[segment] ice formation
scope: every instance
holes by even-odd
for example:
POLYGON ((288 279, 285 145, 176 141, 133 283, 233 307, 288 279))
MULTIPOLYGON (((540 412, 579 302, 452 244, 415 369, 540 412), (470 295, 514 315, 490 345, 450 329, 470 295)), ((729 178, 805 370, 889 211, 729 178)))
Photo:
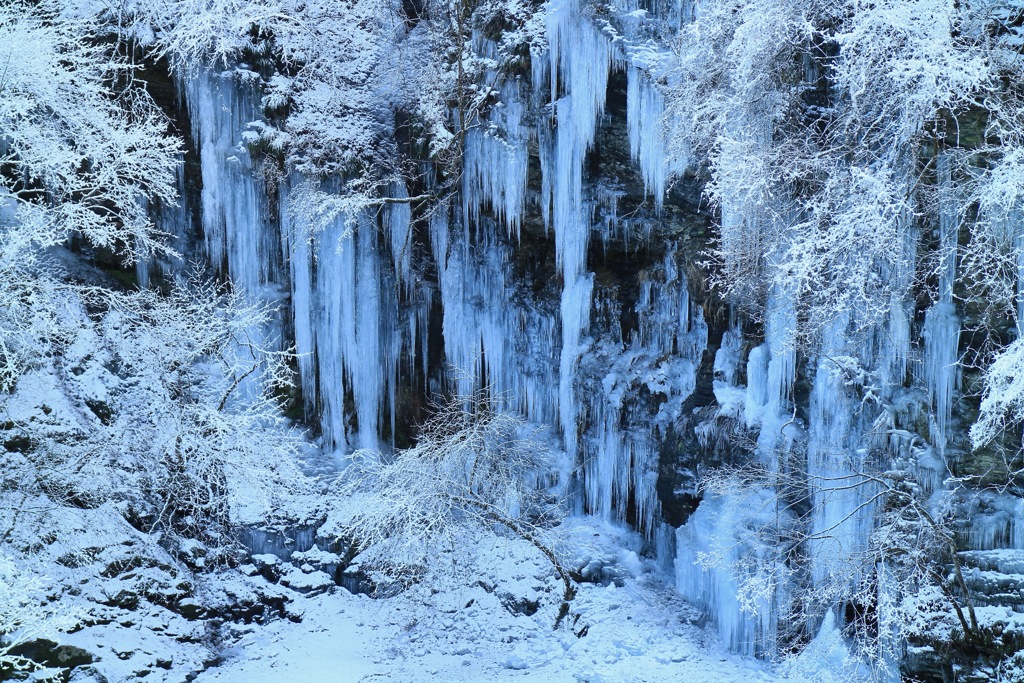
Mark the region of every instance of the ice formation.
MULTIPOLYGON (((466 394, 484 386, 535 422, 558 426, 566 453, 582 464, 575 508, 609 520, 630 521, 655 540, 663 556, 675 541, 660 522, 656 489, 661 440, 696 386, 696 373, 709 339, 701 309, 690 302, 689 285, 673 250, 642 280, 634 312, 639 325, 625 337, 591 338, 596 285, 587 260, 591 236, 643 236, 651 228, 635 221, 618 221, 614 194, 585 193, 585 161, 601 122, 610 71, 625 58, 610 36, 580 11, 576 0, 556 0, 547 15, 548 58, 535 61, 533 83, 506 82, 485 121, 467 135, 460 210, 432 213, 427 237, 437 272, 436 291, 412 274, 413 222, 409 203, 396 202, 381 210, 339 215, 325 227, 308 225, 291 208, 291 196, 310 181, 296 174, 279 183, 276 206, 268 206, 248 152, 259 99, 243 71, 200 71, 183 85, 203 170, 202 220, 207 256, 240 287, 256 296, 272 297, 276 286, 289 292, 288 332, 298 354, 299 375, 309 414, 318 418, 325 446, 344 450, 376 447, 380 439, 395 435, 396 390, 416 375, 427 382, 431 308, 440 305, 441 341, 454 390, 466 394), (542 212, 553 234, 560 296, 557 308, 542 306, 512 278, 512 257, 526 201, 528 146, 531 134, 538 138, 543 174, 542 212), (532 134, 524 121, 528 87, 552 100, 552 115, 532 134), (654 418, 624 398, 639 391, 659 398, 654 418)), ((630 66, 628 92, 630 145, 649 193, 660 206, 666 183, 661 97, 644 70, 630 66)), ((408 198, 408 188, 396 183, 388 191, 393 198, 408 198)), ((251 541, 273 554, 276 540, 260 537, 251 541)), ((318 181, 321 191, 339 191, 333 180, 318 181)), ((475 37, 479 50, 493 49, 484 38, 475 37)))
POLYGON ((926 312, 925 323, 922 335, 926 342, 924 368, 926 383, 934 413, 933 441, 940 451, 945 451, 954 392, 959 386, 959 355, 960 321, 953 302, 953 285, 956 275, 959 219, 957 215, 958 205, 953 195, 949 156, 944 154, 938 157, 939 193, 939 244, 940 253, 939 278, 939 300, 926 312))
POLYGON ((262 285, 276 281, 279 263, 277 235, 267 217, 263 189, 258 182, 246 144, 253 134, 246 125, 258 119, 258 99, 252 81, 256 74, 235 70, 220 72, 208 69, 198 69, 181 80, 192 121, 192 132, 202 165, 202 224, 208 258, 214 266, 225 271, 237 286, 254 295, 258 293, 262 285))
MULTIPOLYGON (((792 586, 785 559, 769 538, 794 522, 771 485, 743 494, 709 493, 676 533, 662 522, 657 486, 665 439, 687 411, 709 343, 709 329, 680 264, 693 256, 671 247, 637 277, 635 301, 624 304, 600 282, 591 244, 642 243, 653 226, 619 215, 620 188, 588 182, 587 157, 600 131, 612 72, 625 70, 628 149, 645 191, 660 212, 673 173, 666 163, 665 108, 655 55, 647 49, 642 26, 628 27, 626 40, 600 18, 582 11, 579 0, 549 0, 545 17, 547 55, 534 55, 531 78, 506 79, 492 93, 495 102, 466 135, 458 201, 416 218, 402 182, 388 186, 389 204, 338 216, 324 228, 307 225, 289 209, 291 196, 310 182, 327 193, 341 192, 341 179, 309 179, 296 174, 280 182, 276 207, 268 206, 246 146, 255 143, 250 124, 259 118, 257 94, 243 71, 200 71, 183 86, 203 169, 202 223, 209 260, 253 296, 280 296, 290 304, 286 335, 294 342, 308 417, 319 421, 325 447, 346 451, 396 440, 399 391, 414 384, 427 395, 451 389, 465 396, 484 387, 534 422, 555 426, 569 460, 574 509, 608 520, 632 523, 671 561, 677 591, 703 609, 731 649, 751 655, 773 651, 792 586), (532 284, 557 293, 544 300, 514 273, 528 203, 534 200, 555 248, 552 281, 532 284), (527 194, 531 150, 539 156, 540 196, 527 194), (429 249, 431 279, 421 277, 417 239, 429 249), (438 362, 446 366, 448 388, 435 383, 438 362), (631 330, 620 325, 621 318, 636 318, 631 330)), ((904 454, 930 454, 895 433, 871 436, 878 415, 862 408, 870 400, 897 400, 893 392, 918 370, 930 397, 933 446, 944 453, 956 390, 960 322, 953 303, 958 225, 948 158, 939 157, 941 261, 939 299, 925 314, 923 360, 911 348, 912 306, 898 293, 913 273, 889 273, 896 285, 886 317, 873 328, 855 333, 857 311, 837 318, 822 331, 818 352, 808 359, 809 409, 804 416, 796 408, 798 294, 773 275, 763 319, 763 342, 745 345, 749 331, 730 323, 715 357, 713 386, 719 415, 755 437, 754 457, 767 472, 785 474, 797 463, 812 492, 810 581, 823 582, 866 544, 875 520, 872 487, 845 485, 871 464, 869 444, 904 454)), ((779 220, 799 221, 799 211, 774 199, 741 193, 721 197, 721 239, 728 252, 741 255, 746 241, 769 240, 785 232, 779 220)), ((1024 548, 1022 511, 997 499, 967 532, 972 549, 1024 548)), ((771 144, 770 119, 754 105, 735 116, 736 139, 753 151, 771 144)), ((701 3, 682 2, 667 12, 677 24, 699 16, 701 3)), ((472 39, 475 51, 492 57, 496 46, 477 33, 472 39)), ((893 247, 912 253, 916 237, 901 223, 906 242, 893 247)), ((802 65, 808 83, 821 77, 813 63, 802 65)), ((275 553, 273 538, 252 541, 275 553)))
POLYGON ((645 191, 652 196, 658 209, 660 209, 665 195, 668 170, 665 156, 667 148, 664 131, 664 98, 660 91, 635 66, 630 66, 627 70, 628 79, 627 114, 632 159, 638 163, 644 179, 645 191))

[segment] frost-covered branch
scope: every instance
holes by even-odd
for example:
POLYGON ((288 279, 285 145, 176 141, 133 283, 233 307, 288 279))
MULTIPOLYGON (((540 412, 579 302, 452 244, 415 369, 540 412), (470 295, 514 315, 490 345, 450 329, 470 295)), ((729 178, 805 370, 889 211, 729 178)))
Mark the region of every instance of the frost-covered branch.
POLYGON ((564 585, 563 596, 556 627, 568 612, 568 604, 575 594, 573 582, 549 537, 558 509, 551 504, 550 492, 541 487, 550 467, 547 450, 529 437, 522 419, 499 406, 495 398, 479 393, 472 396, 455 397, 442 406, 422 425, 416 447, 390 454, 356 452, 338 487, 341 535, 357 540, 364 564, 394 578, 418 574, 417 567, 429 567, 432 556, 444 547, 457 547, 469 536, 494 533, 496 523, 516 537, 530 543, 549 561, 564 585))

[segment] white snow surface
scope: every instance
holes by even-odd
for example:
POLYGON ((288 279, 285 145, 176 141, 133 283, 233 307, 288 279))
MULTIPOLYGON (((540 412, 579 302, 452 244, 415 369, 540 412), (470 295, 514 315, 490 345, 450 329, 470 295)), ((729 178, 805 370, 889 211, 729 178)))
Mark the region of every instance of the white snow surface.
POLYGON ((301 616, 301 621, 278 620, 263 626, 236 626, 223 663, 200 674, 196 683, 248 683, 252 681, 352 682, 369 681, 490 681, 687 682, 854 680, 846 666, 847 652, 839 639, 823 642, 810 663, 806 657, 782 667, 728 652, 712 632, 700 626, 700 613, 679 598, 645 563, 641 575, 636 553, 611 545, 625 533, 611 525, 574 530, 595 539, 589 550, 616 579, 608 584, 581 584, 567 620, 557 630, 552 629, 561 591, 551 569, 512 540, 476 552, 476 568, 488 576, 474 582, 455 576, 444 588, 415 587, 388 599, 374 599, 335 587, 319 595, 296 596, 288 611, 301 616), (517 614, 503 604, 523 600, 537 601, 540 607, 533 615, 517 614), (588 631, 581 638, 576 635, 585 625, 588 631))
POLYGON ((495 595, 478 586, 431 598, 413 592, 389 599, 376 600, 338 588, 320 596, 297 600, 294 608, 304 613, 301 624, 281 620, 242 635, 225 665, 207 671, 196 681, 245 682, 256 680, 333 681, 488 681, 521 680, 554 681, 760 681, 779 680, 762 663, 730 654, 703 631, 679 617, 693 613, 662 589, 646 581, 628 581, 624 587, 587 585, 573 602, 590 627, 588 635, 578 638, 565 627, 553 632, 548 609, 529 617, 509 614, 495 595))

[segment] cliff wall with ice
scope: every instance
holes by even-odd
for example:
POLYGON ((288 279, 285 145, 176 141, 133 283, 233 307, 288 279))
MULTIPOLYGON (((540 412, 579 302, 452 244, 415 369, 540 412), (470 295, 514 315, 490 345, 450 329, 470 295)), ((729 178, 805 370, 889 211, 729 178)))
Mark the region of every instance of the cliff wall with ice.
MULTIPOLYGON (((642 533, 681 595, 701 608, 732 650, 766 657, 812 638, 822 623, 887 628, 885 568, 856 561, 871 548, 885 505, 883 472, 912 469, 931 509, 955 510, 956 545, 981 594, 982 575, 1024 552, 1020 499, 1012 488, 984 492, 975 480, 960 488, 952 503, 940 501, 950 478, 984 478, 991 454, 972 454, 966 431, 978 402, 965 398, 965 309, 956 291, 960 216, 965 205, 948 157, 936 152, 929 180, 938 195, 936 214, 902 213, 895 221, 894 267, 877 274, 896 292, 866 323, 857 308, 839 312, 806 344, 801 296, 778 271, 767 278, 759 311, 732 306, 710 284, 715 267, 708 254, 739 234, 783 235, 776 222, 798 223, 804 209, 785 198, 725 194, 714 210, 703 200, 707 161, 668 148, 674 36, 702 10, 686 2, 667 6, 549 0, 525 69, 502 69, 500 34, 474 29, 464 48, 484 65, 475 72, 482 98, 468 113, 470 124, 457 131, 457 178, 410 140, 400 106, 375 112, 379 134, 408 164, 374 195, 351 201, 359 165, 314 171, 274 147, 275 136, 293 135, 277 97, 288 70, 257 55, 228 69, 198 66, 182 74, 179 86, 201 175, 180 182, 201 186, 200 203, 184 209, 201 218, 202 250, 212 267, 247 293, 282 305, 277 330, 261 331, 296 347, 300 393, 292 398, 327 452, 407 445, 431 397, 485 389, 548 431, 566 453, 560 478, 575 512, 629 524, 642 533), (722 466, 757 469, 741 490, 699 484, 722 466), (916 263, 927 253, 935 257, 933 300, 914 297, 916 263)), ((756 102, 728 123, 743 132, 752 154, 773 144, 771 121, 756 102)), ((413 53, 418 24, 408 17, 394 29, 413 53)), ((810 90, 821 80, 819 65, 806 63, 801 82, 810 90)), ((1007 598, 992 605, 1014 611, 1022 604, 1007 598)), ((169 227, 188 219, 177 214, 162 218, 169 227)), ((919 652, 922 671, 937 664, 919 652)))

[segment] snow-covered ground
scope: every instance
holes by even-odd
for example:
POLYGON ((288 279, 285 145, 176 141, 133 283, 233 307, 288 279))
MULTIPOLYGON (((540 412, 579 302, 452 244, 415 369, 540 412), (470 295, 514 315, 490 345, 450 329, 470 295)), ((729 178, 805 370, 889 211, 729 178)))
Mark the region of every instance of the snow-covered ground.
POLYGON ((477 586, 429 600, 423 595, 408 594, 378 601, 337 588, 327 594, 299 600, 292 606, 304 615, 300 624, 282 619, 267 626, 236 627, 237 640, 223 664, 198 676, 197 683, 248 683, 252 681, 345 682, 376 681, 462 681, 641 682, 805 681, 813 678, 804 671, 781 672, 760 661, 727 653, 708 631, 688 622, 696 614, 664 588, 642 580, 629 580, 624 587, 584 586, 574 606, 590 629, 579 639, 566 626, 554 632, 548 614, 512 615, 494 595, 477 586))
POLYGON ((304 612, 302 623, 280 621, 244 634, 226 665, 204 673, 197 681, 247 681, 258 680, 332 681, 421 680, 475 681, 507 680, 614 681, 720 680, 743 673, 763 677, 758 664, 725 657, 715 645, 703 642, 702 634, 657 600, 665 596, 635 583, 625 586, 582 590, 577 607, 591 626, 587 635, 578 639, 567 627, 553 632, 548 615, 511 615, 494 595, 477 586, 443 597, 450 609, 435 612, 420 596, 407 595, 385 600, 374 600, 339 589, 295 605, 304 612))
MULTIPOLYGON (((614 581, 581 584, 570 615, 557 630, 552 628, 559 603, 559 585, 543 562, 513 546, 492 548, 482 560, 491 579, 474 579, 456 564, 448 580, 415 587, 390 598, 374 599, 335 587, 322 594, 298 596, 288 609, 302 621, 278 620, 263 626, 233 626, 222 663, 198 676, 197 683, 248 683, 252 681, 346 682, 375 681, 504 681, 599 682, 802 681, 833 678, 826 668, 843 660, 844 648, 826 652, 818 648, 800 662, 779 666, 729 653, 701 623, 701 615, 679 597, 629 551, 620 550, 603 568, 603 575, 614 581)), ((852 680, 847 673, 837 672, 834 680, 852 680)))

